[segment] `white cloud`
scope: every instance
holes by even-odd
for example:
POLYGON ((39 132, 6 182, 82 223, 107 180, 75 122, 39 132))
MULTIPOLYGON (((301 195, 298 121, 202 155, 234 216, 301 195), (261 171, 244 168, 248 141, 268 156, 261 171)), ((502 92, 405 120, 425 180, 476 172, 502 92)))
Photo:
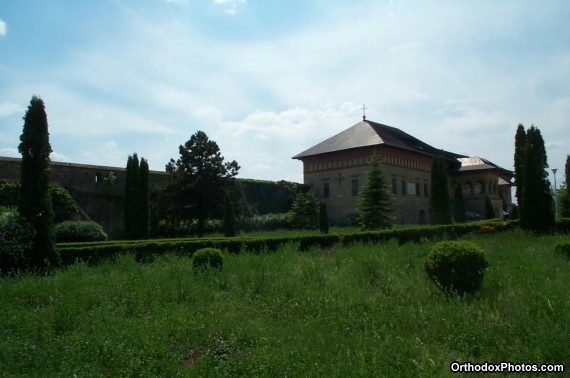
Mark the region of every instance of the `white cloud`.
POLYGON ((18 113, 24 114, 24 109, 20 106, 18 104, 11 102, 5 101, 1 103, 0 104, 0 117, 3 117, 12 115, 18 113))
POLYGON ((3 36, 5 36, 7 33, 7 27, 6 22, 0 19, 0 37, 3 36))
POLYGON ((224 11, 229 15, 235 15, 237 8, 239 4, 246 4, 246 0, 213 0, 214 4, 220 5, 224 6, 224 11))
POLYGON ((0 156, 9 157, 21 157, 21 155, 18 150, 17 148, 0 148, 0 156))

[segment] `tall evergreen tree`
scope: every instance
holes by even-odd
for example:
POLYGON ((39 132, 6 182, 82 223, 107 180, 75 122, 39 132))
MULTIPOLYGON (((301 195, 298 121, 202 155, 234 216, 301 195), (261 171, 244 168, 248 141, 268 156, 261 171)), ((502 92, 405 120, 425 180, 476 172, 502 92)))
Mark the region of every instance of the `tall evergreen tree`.
POLYGON ((48 269, 59 264, 60 259, 55 246, 55 235, 53 225, 55 219, 49 192, 50 176, 49 162, 52 149, 49 141, 48 122, 44 103, 41 98, 33 96, 24 118, 23 130, 20 140, 19 151, 22 155, 20 186, 20 200, 18 208, 20 215, 33 225, 35 232, 31 260, 32 267, 42 269, 48 269))
POLYGON ((319 226, 320 232, 324 234, 328 234, 329 232, 329 220, 327 208, 327 204, 324 202, 320 202, 319 205, 319 226))
POLYGON ((465 206, 462 188, 461 184, 458 181, 455 186, 454 195, 453 206, 454 222, 459 223, 465 222, 466 218, 465 212, 465 206))
POLYGON ((139 177, 140 203, 138 207, 140 209, 139 220, 137 223, 139 232, 139 239, 148 239, 150 235, 150 177, 148 161, 141 157, 139 171, 139 177))
POLYGON ((166 171, 171 174, 171 180, 167 189, 167 195, 171 200, 171 205, 168 210, 171 221, 175 223, 184 219, 198 219, 198 236, 204 235, 206 221, 215 210, 219 214, 222 207, 224 191, 233 185, 234 179, 240 168, 237 161, 225 162, 217 143, 209 138, 203 131, 198 131, 183 145, 179 145, 180 158, 176 160, 171 159, 166 167, 166 171))
POLYGON ((514 174, 515 194, 517 198, 518 208, 518 214, 522 225, 524 223, 525 219, 523 215, 524 211, 523 207, 522 194, 524 183, 524 160, 526 140, 526 132, 524 126, 521 124, 519 124, 516 131, 515 140, 514 165, 514 174))
POLYGON ((379 160, 375 153, 373 153, 370 162, 370 168, 368 172, 361 192, 359 196, 359 206, 358 210, 359 216, 359 224, 363 230, 371 230, 391 227, 391 219, 390 214, 393 212, 392 197, 389 187, 379 163, 379 160))
POLYGON ((229 191, 227 189, 224 196, 224 216, 223 220, 224 222, 224 237, 235 237, 237 234, 237 227, 235 214, 229 191))
POLYGON ((133 155, 128 157, 126 170, 125 189, 125 206, 124 210, 125 234, 127 239, 148 239, 150 230, 149 183, 149 169, 148 162, 142 157, 139 162, 138 154, 134 153, 133 155))
POLYGON ((448 182, 446 166, 443 157, 439 155, 440 156, 434 156, 432 161, 431 182, 431 187, 429 201, 429 209, 431 221, 432 224, 451 224, 451 216, 450 201, 448 189, 448 182))
POLYGON ((569 182, 570 176, 570 155, 566 155, 566 163, 564 166, 564 183, 566 191, 564 198, 565 198, 564 206, 561 206, 562 209, 564 209, 564 213, 560 212, 560 214, 565 214, 561 216, 564 216, 569 217, 570 215, 570 180, 569 182))
POLYGON ((547 169, 548 168, 546 152, 543 139, 539 129, 533 126, 527 130, 523 168, 522 205, 523 211, 521 215, 521 226, 525 229, 536 232, 548 232, 552 230, 554 226, 554 209, 547 169))
POLYGON ((489 196, 487 195, 486 194, 484 202, 485 206, 485 215, 486 219, 492 219, 496 217, 495 212, 493 208, 491 200, 489 196))
POLYGON ((316 197, 314 190, 310 189, 307 193, 300 192, 295 195, 291 209, 287 214, 287 219, 292 228, 307 229, 315 229, 319 221, 319 203, 316 197))

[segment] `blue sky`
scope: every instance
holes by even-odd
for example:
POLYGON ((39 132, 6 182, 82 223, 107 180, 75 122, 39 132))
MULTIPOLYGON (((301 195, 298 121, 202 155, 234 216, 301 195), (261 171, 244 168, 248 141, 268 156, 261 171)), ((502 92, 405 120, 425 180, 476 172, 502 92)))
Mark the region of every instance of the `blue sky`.
POLYGON ((472 156, 481 156, 512 170, 514 134, 518 124, 539 126, 545 139, 550 167, 559 168, 558 183, 562 183, 565 158, 570 151, 570 10, 569 1, 458 1, 400 0, 353 1, 327 0, 118 0, 80 1, 66 0, 0 1, 0 156, 19 156, 17 150, 23 123, 22 118, 32 96, 39 95, 46 102, 54 160, 125 167, 127 156, 135 152, 148 159, 152 170, 162 170, 170 158, 178 158, 178 147, 200 129, 217 142, 226 160, 237 160, 241 167, 239 177, 302 182, 302 164, 290 157, 360 121, 362 104, 366 104, 368 119, 400 128, 435 147, 472 156))

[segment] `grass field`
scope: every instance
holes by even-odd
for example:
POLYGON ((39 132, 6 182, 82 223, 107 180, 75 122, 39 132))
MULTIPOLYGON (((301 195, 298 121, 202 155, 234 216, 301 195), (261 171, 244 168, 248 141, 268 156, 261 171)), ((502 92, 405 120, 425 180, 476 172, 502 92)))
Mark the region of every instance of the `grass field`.
POLYGON ((375 376, 432 377, 451 376, 449 368, 451 361, 492 362, 561 362, 570 370, 570 262, 552 251, 560 236, 531 237, 516 230, 500 234, 475 236, 471 238, 485 250, 489 264, 482 290, 477 296, 468 298, 446 297, 428 280, 422 264, 432 243, 399 245, 395 242, 299 252, 291 245, 276 253, 261 255, 225 255, 223 271, 218 272, 194 273, 190 259, 166 255, 147 265, 138 264, 130 254, 97 266, 75 265, 45 277, 23 276, 0 279, 0 377, 35 376, 162 376, 370 377, 375 376))

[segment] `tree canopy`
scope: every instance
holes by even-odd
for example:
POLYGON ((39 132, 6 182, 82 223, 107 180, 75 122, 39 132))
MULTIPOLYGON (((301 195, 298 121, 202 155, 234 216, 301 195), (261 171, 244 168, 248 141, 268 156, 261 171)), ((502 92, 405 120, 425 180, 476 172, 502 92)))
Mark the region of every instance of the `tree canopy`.
POLYGON ((524 126, 521 124, 519 124, 516 131, 515 138, 514 167, 514 174, 515 194, 517 198, 518 206, 518 212, 521 223, 521 225, 524 223, 525 219, 523 215, 524 212, 522 200, 522 192, 524 184, 524 159, 526 139, 526 132, 524 126))
POLYGON ((149 215, 150 211, 149 202, 149 167, 147 161, 142 157, 139 162, 138 154, 134 153, 128 157, 126 169, 125 190, 125 212, 124 216, 125 228, 125 236, 129 239, 149 239, 150 227, 149 215))
POLYGON ((237 175, 240 168, 236 161, 224 162, 224 159, 216 142, 209 139, 205 132, 199 130, 183 145, 179 146, 180 157, 176 160, 172 159, 166 166, 166 171, 171 174, 171 180, 166 190, 170 205, 168 211, 171 220, 178 221, 185 219, 198 219, 198 235, 203 235, 206 221, 213 213, 219 215, 223 214, 223 197, 225 190, 233 185, 233 178, 237 175))
POLYGON ((20 186, 20 194, 18 210, 21 217, 31 224, 35 231, 33 243, 31 264, 35 268, 50 268, 59 264, 59 257, 55 247, 54 220, 54 214, 49 192, 50 176, 49 162, 52 149, 49 141, 48 122, 44 103, 41 98, 33 96, 24 118, 23 130, 20 140, 19 151, 22 155, 20 186))
POLYGON ((429 201, 429 207, 431 222, 433 224, 450 224, 451 222, 450 197, 449 199, 447 172, 445 162, 442 156, 438 155, 433 157, 432 163, 431 180, 431 187, 429 201))
POLYGON ((524 150, 524 154, 522 178, 522 189, 520 203, 522 209, 521 218, 521 226, 525 229, 537 232, 548 232, 552 230, 554 226, 554 208, 547 168, 548 168, 547 157, 543 139, 540 130, 533 125, 526 131, 526 141, 524 150))
POLYGON ((391 219, 390 215, 393 211, 392 197, 385 177, 379 163, 378 158, 375 153, 371 155, 370 168, 368 172, 361 192, 359 196, 359 205, 358 209, 360 226, 364 230, 371 230, 391 227, 391 219))

